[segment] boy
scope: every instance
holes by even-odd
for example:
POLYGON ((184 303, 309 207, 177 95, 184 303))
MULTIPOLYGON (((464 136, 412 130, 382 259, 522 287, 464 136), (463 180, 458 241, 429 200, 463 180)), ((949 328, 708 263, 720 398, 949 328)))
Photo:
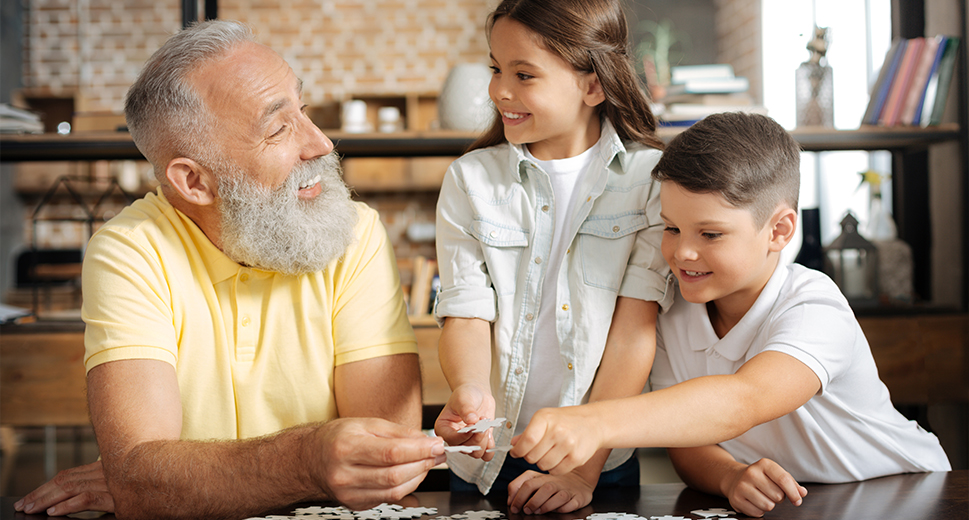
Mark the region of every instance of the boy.
POLYGON ((710 116, 674 138, 652 173, 662 184, 663 254, 678 282, 680 299, 659 319, 656 356, 651 377, 653 391, 639 396, 575 407, 543 410, 536 414, 510 453, 558 474, 580 464, 597 449, 635 446, 668 447, 674 467, 687 484, 702 491, 726 496, 737 511, 759 517, 786 497, 797 506, 807 492, 795 480, 828 483, 862 480, 895 473, 950 470, 950 464, 936 438, 896 412, 878 375, 867 341, 837 285, 824 275, 799 265, 779 266, 779 255, 795 234, 799 183, 799 147, 775 121, 763 116, 729 113, 710 116))

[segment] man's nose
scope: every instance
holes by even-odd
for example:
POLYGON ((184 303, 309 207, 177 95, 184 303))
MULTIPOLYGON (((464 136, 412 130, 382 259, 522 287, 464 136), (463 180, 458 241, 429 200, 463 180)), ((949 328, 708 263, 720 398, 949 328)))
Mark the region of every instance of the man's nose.
POLYGON ((308 118, 306 120, 304 142, 301 151, 301 158, 304 160, 309 160, 329 154, 334 148, 333 144, 327 136, 308 118))

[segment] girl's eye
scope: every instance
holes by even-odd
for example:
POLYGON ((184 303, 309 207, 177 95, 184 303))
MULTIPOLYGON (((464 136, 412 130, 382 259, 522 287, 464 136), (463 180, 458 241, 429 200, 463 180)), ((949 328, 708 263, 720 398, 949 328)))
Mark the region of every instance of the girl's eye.
POLYGON ((705 232, 707 233, 702 233, 703 237, 708 239, 713 240, 717 239, 721 237, 722 237, 722 233, 710 232, 705 232))
POLYGON ((520 80, 527 80, 532 78, 534 77, 530 75, 525 73, 518 73, 517 75, 520 80))
POLYGON ((671 226, 665 226, 664 231, 674 235, 679 233, 679 229, 671 226))
POLYGON ((494 66, 490 66, 489 68, 491 69, 493 74, 496 74, 494 75, 500 74, 500 70, 498 67, 494 66))

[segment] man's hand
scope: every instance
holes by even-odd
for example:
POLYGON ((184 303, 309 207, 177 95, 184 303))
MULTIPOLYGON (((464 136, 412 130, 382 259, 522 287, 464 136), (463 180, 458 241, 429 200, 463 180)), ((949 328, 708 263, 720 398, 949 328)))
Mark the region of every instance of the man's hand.
POLYGON ((365 510, 384 502, 395 503, 415 490, 430 469, 446 460, 441 439, 425 436, 419 431, 380 419, 352 418, 334 420, 323 425, 303 445, 307 473, 328 496, 354 510, 365 510))
POLYGON ((555 408, 544 408, 535 413, 524 432, 512 439, 513 448, 509 455, 525 460, 554 475, 563 475, 586 463, 602 446, 602 433, 590 405, 555 408))
POLYGON ((114 512, 114 500, 108 490, 100 460, 90 464, 61 471, 50 481, 42 485, 14 504, 15 511, 31 514, 38 514, 45 511, 48 516, 62 516, 83 511, 93 511, 114 512))
POLYGON ((596 482, 590 484, 586 479, 574 472, 558 476, 549 475, 533 471, 526 471, 510 483, 508 487, 508 504, 510 512, 515 513, 523 512, 529 515, 553 512, 562 513, 569 513, 588 505, 591 501, 596 482))
POLYGON ((807 493, 807 489, 799 485, 792 476, 777 463, 769 459, 763 458, 753 464, 727 474, 721 484, 722 494, 728 498, 732 507, 743 514, 754 517, 761 517, 786 498, 794 505, 799 506, 807 493))
POLYGON ((485 451, 496 446, 490 429, 485 432, 476 433, 472 432, 458 433, 460 429, 486 419, 493 419, 495 412, 495 401, 489 389, 473 384, 465 384, 454 389, 447 403, 435 423, 435 433, 443 438, 448 445, 455 446, 459 445, 480 446, 484 449, 472 452, 467 455, 488 461, 492 459, 495 454, 485 451))

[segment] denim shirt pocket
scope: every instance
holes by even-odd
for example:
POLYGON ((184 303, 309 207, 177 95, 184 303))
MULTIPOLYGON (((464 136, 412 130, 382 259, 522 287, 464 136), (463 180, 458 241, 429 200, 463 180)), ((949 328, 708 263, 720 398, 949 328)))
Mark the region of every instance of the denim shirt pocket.
POLYGON ((471 222, 470 233, 481 243, 487 269, 493 287, 497 295, 501 296, 515 293, 517 286, 516 282, 522 258, 529 242, 529 234, 527 230, 513 224, 504 224, 484 218, 479 215, 471 222))
POLYGON ((584 281, 587 285, 616 292, 619 290, 629 257, 636 240, 636 232, 648 226, 644 210, 635 210, 626 213, 606 215, 590 215, 580 226, 577 237, 580 253, 581 267, 584 281))

